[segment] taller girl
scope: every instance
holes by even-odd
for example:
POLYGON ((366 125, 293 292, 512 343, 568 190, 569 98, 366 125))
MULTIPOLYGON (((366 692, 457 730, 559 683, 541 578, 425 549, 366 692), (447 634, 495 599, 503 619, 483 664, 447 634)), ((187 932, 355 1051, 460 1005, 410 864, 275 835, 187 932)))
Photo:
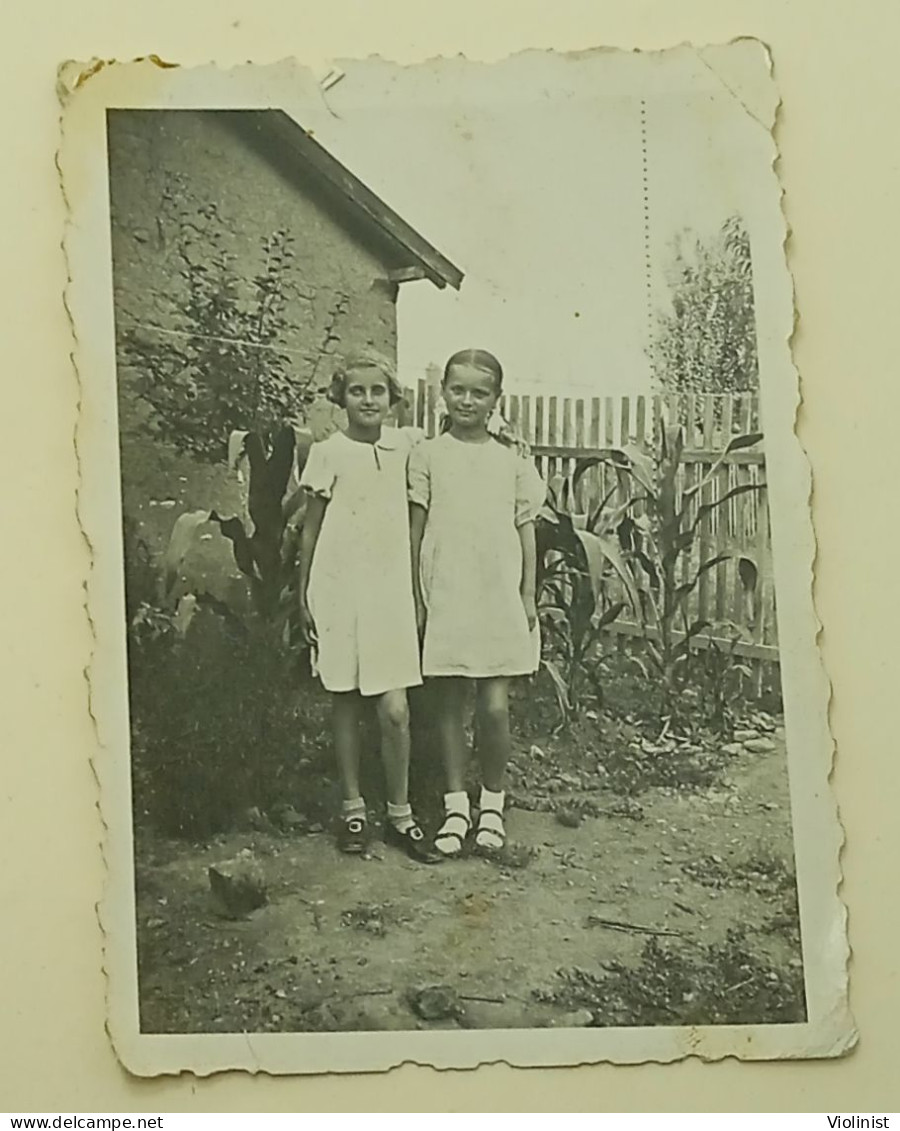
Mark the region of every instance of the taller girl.
POLYGON ((487 427, 502 393, 502 367, 495 357, 483 350, 466 350, 452 355, 445 368, 442 389, 448 415, 442 435, 413 449, 408 468, 414 588, 418 623, 424 634, 422 673, 437 680, 437 723, 446 778, 445 815, 434 846, 447 857, 460 854, 472 825, 465 775, 468 758, 464 726, 467 686, 474 680, 482 784, 475 844, 482 849, 498 849, 505 843, 504 810, 505 773, 511 749, 508 704, 509 678, 535 672, 539 659, 535 587, 536 560, 534 520, 546 491, 533 463, 504 438, 493 436, 487 427))

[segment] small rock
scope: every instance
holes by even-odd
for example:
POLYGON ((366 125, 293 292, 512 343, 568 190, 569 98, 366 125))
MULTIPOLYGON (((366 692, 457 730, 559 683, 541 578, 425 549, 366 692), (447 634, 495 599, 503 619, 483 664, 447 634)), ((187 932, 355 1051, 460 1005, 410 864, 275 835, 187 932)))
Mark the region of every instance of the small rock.
POLYGON ((159 502, 158 505, 163 508, 169 509, 173 508, 177 505, 177 501, 174 499, 167 499, 159 502))
POLYGON ((145 925, 147 929, 153 930, 164 926, 165 922, 162 918, 151 918, 147 920, 145 925))
POLYGON ((424 1020, 431 1021, 446 1020, 459 1017, 463 1011, 462 1004, 453 988, 445 985, 434 985, 411 991, 408 999, 411 1006, 417 1015, 424 1020))
POLYGON ((532 745, 530 749, 530 755, 534 758, 540 760, 545 757, 544 751, 540 747, 536 745, 532 745))
POLYGON ((265 905, 268 899, 264 877, 257 861, 245 850, 238 858, 208 867, 208 878, 213 896, 221 912, 229 918, 240 918, 265 905))
POLYGON ((744 729, 742 730, 735 730, 733 734, 734 741, 738 743, 744 743, 758 737, 758 731, 754 730, 744 729))
POLYGON ((750 740, 744 743, 745 748, 748 752, 761 754, 771 752, 775 750, 775 742, 770 738, 763 737, 750 740))
POLYGON ((568 828, 577 828, 581 825, 583 818, 582 814, 578 810, 571 808, 561 808, 556 813, 556 821, 561 825, 568 828))
POLYGON ((743 750, 743 746, 739 741, 722 746, 722 753, 732 756, 738 756, 743 750))

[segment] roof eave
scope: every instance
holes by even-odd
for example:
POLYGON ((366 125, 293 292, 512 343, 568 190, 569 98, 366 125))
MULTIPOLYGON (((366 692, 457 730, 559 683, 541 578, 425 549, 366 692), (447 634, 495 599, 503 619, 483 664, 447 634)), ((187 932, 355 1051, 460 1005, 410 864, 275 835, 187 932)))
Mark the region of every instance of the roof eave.
POLYGON ((311 134, 284 111, 275 109, 259 112, 263 123, 278 141, 290 146, 303 157, 306 165, 314 174, 323 183, 380 235, 393 249, 398 259, 421 269, 423 276, 442 290, 448 285, 459 291, 464 276, 463 272, 414 229, 313 138, 311 134))

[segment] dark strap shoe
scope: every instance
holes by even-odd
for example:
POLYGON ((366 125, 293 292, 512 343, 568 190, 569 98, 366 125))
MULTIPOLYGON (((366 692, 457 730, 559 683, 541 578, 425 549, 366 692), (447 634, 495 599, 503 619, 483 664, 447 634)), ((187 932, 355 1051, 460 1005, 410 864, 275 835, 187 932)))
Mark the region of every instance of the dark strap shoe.
POLYGON ((385 826, 385 840, 386 844, 402 849, 410 859, 423 864, 438 864, 444 862, 444 855, 438 851, 427 837, 419 825, 415 823, 405 831, 401 832, 388 820, 385 826))
POLYGON ((358 816, 350 816, 341 819, 337 835, 337 847, 341 852, 349 854, 360 854, 364 852, 370 843, 371 836, 368 823, 365 818, 358 816))

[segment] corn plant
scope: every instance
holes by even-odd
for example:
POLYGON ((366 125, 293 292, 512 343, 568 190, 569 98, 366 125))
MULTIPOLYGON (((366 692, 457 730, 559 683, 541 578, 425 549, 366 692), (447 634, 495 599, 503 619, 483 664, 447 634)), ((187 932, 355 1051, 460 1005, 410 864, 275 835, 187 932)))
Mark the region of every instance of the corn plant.
POLYGON ((629 488, 615 534, 638 595, 638 604, 649 666, 638 665, 661 686, 663 716, 671 717, 682 674, 690 658, 693 641, 711 627, 706 620, 692 618, 688 604, 703 575, 733 555, 719 554, 695 563, 695 549, 699 530, 706 517, 738 496, 763 489, 762 484, 741 484, 726 491, 713 501, 701 503, 703 489, 711 482, 732 452, 758 444, 763 435, 756 433, 734 437, 699 481, 683 488, 684 432, 682 426, 663 426, 652 449, 633 444, 605 451, 578 463, 580 473, 600 464, 612 465, 629 488))
POLYGON ((738 654, 738 647, 748 634, 740 626, 729 623, 715 626, 715 631, 708 634, 706 645, 699 657, 699 679, 706 708, 706 714, 714 729, 720 733, 730 735, 734 728, 735 720, 735 705, 740 701, 745 688, 753 678, 753 672, 749 664, 738 654))
POLYGON ((598 647, 602 631, 616 619, 629 603, 636 609, 639 597, 620 547, 612 531, 617 519, 606 498, 592 515, 580 515, 576 508, 579 473, 570 479, 557 478, 549 486, 546 502, 536 525, 538 573, 537 578, 539 612, 548 647, 541 663, 553 683, 563 727, 580 714, 592 696, 599 704, 603 697, 600 680, 598 647))

